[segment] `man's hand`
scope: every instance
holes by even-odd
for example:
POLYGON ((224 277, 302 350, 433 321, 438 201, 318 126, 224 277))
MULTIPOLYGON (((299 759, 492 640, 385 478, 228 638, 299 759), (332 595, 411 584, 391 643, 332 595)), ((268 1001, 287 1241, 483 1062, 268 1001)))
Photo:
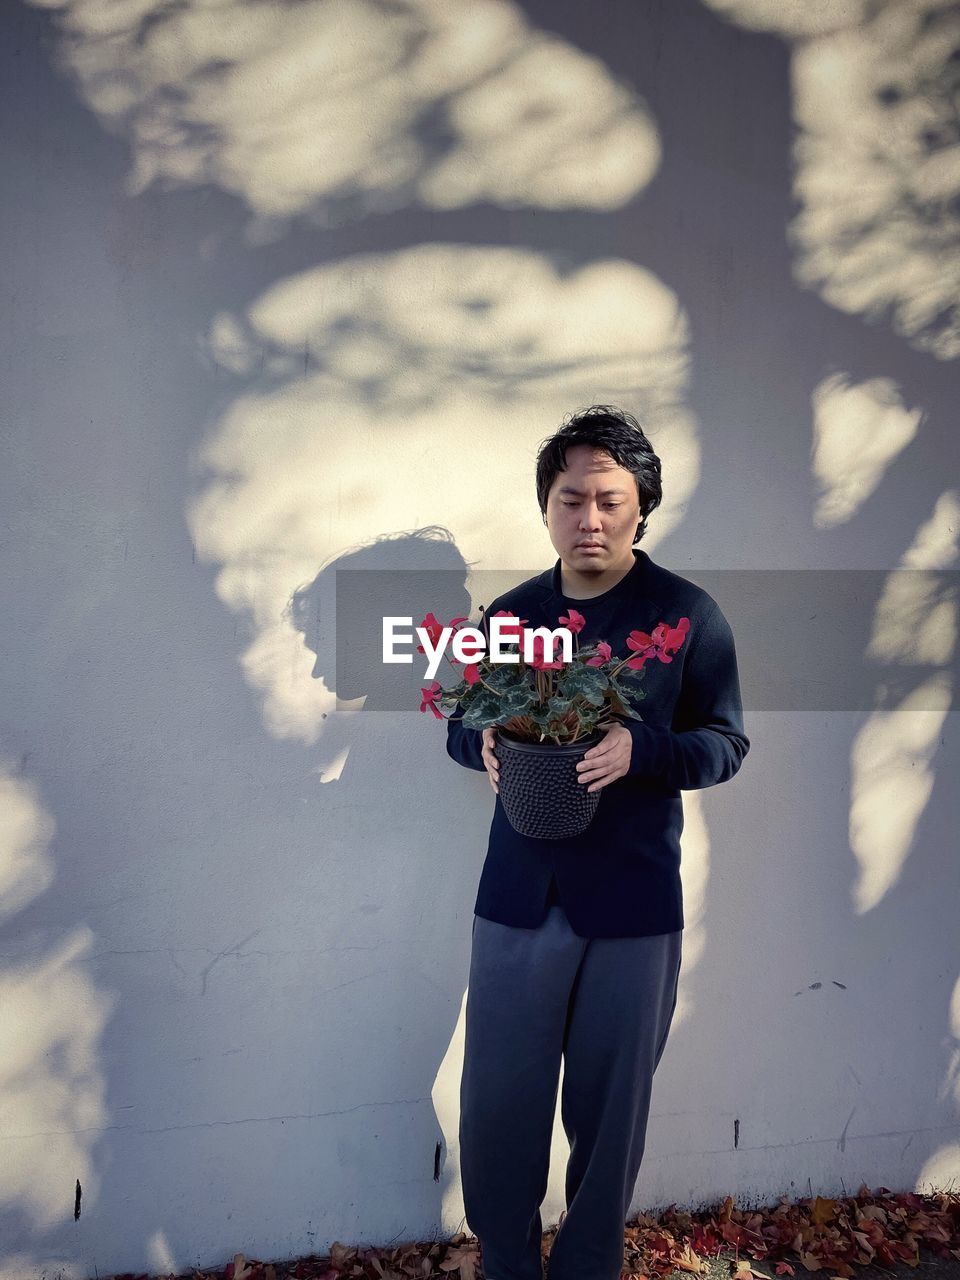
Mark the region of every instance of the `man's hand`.
POLYGON ((630 766, 633 741, 632 735, 623 724, 617 722, 600 726, 605 735, 602 741, 587 751, 581 761, 577 763, 578 783, 587 785, 587 791, 594 791, 627 774, 630 766))
POLYGON ((494 792, 498 794, 499 764, 494 749, 496 726, 488 726, 482 730, 482 760, 487 770, 488 776, 494 792))

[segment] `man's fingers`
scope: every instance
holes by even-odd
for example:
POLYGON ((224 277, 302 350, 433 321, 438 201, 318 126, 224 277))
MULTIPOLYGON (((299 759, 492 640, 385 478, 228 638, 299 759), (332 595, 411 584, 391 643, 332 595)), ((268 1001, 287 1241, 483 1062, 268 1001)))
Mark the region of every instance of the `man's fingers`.
POLYGON ((584 786, 586 790, 591 791, 607 785, 621 775, 614 774, 603 774, 599 776, 586 778, 582 777, 578 779, 578 785, 584 786))
POLYGON ((499 764, 494 750, 495 736, 495 729, 491 726, 483 730, 483 738, 482 759, 487 770, 489 779, 495 792, 498 793, 499 764))
POLYGON ((581 786, 589 786, 595 783, 603 783, 613 780, 613 775, 604 772, 599 774, 581 775, 577 780, 577 784, 581 786))
POLYGON ((593 770, 610 768, 615 762, 617 758, 616 753, 582 760, 577 762, 576 770, 580 775, 593 770))

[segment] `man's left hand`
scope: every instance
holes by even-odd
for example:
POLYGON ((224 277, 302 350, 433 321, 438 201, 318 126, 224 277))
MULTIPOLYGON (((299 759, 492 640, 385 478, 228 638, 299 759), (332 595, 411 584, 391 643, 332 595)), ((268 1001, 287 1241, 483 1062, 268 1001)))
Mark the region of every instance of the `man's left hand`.
POLYGON ((627 774, 631 761, 633 738, 629 731, 623 724, 617 722, 600 726, 605 735, 602 741, 587 751, 581 761, 577 763, 578 782, 587 785, 587 791, 594 791, 627 774))

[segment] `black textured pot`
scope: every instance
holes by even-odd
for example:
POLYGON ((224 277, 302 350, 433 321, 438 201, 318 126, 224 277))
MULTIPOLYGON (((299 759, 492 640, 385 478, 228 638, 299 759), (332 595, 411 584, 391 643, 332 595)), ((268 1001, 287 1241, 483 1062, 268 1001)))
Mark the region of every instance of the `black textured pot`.
POLYGON ((588 827, 596 811, 602 791, 589 792, 586 784, 579 782, 576 766, 587 751, 603 739, 603 734, 597 732, 573 743, 525 742, 507 736, 498 727, 494 747, 499 766, 498 793, 508 820, 517 832, 523 835, 547 839, 563 838, 579 834, 588 827))

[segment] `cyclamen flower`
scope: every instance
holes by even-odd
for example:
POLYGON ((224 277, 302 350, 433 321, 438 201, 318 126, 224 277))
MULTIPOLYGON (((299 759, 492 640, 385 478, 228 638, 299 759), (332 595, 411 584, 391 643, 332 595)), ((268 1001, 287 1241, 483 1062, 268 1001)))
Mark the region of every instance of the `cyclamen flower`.
POLYGON ((561 615, 558 620, 560 625, 564 626, 574 634, 579 633, 584 627, 586 620, 584 616, 574 609, 571 608, 568 614, 561 615))
POLYGON ((503 637, 513 640, 517 634, 522 633, 522 624, 528 623, 528 619, 521 619, 507 610, 501 609, 494 614, 488 616, 497 617, 501 617, 510 619, 514 625, 501 627, 501 633, 503 637))
POLYGON ((511 644, 517 641, 522 654, 523 638, 526 630, 522 624, 527 623, 529 619, 522 619, 502 608, 490 617, 501 617, 510 619, 512 624, 501 628, 501 639, 511 644))
POLYGON ((419 710, 424 713, 428 708, 433 712, 435 718, 441 719, 445 718, 442 713, 436 705, 435 699, 443 692, 442 687, 439 681, 433 680, 429 687, 421 687, 422 700, 419 710))
POLYGON ((565 664, 561 660, 547 661, 545 657, 545 637, 536 635, 532 639, 532 656, 529 665, 536 670, 562 670, 565 664))
MULTIPOLYGON (((466 617, 458 617, 445 624, 441 623, 431 610, 419 624, 427 633, 433 646, 436 647, 440 640, 444 625, 454 627, 458 624, 467 620, 466 617)), ((417 644, 417 652, 425 653, 425 647, 421 644, 417 644)))
POLYGON ((649 658, 655 658, 664 663, 672 662, 673 655, 682 645, 691 625, 688 617, 681 617, 674 628, 661 621, 650 634, 637 630, 632 631, 627 637, 626 645, 638 655, 626 661, 627 668, 640 669, 649 658))
POLYGON ((585 665, 595 666, 598 667, 611 660, 612 655, 612 648, 607 642, 601 641, 597 645, 598 653, 593 657, 585 660, 585 665))
MULTIPOLYGON (((471 638, 468 642, 470 646, 470 650, 468 653, 468 660, 482 656, 478 651, 483 649, 483 644, 471 638)), ((448 661, 453 665, 459 665, 460 659, 456 658, 452 653, 447 652, 448 661)), ((471 680, 467 676, 468 667, 465 664, 464 671, 464 676, 468 679, 469 683, 475 683, 475 679, 471 680)), ((454 636, 460 633, 461 628, 455 628, 454 632, 454 636)), ((471 664, 475 670, 478 665, 474 660, 471 664)))

